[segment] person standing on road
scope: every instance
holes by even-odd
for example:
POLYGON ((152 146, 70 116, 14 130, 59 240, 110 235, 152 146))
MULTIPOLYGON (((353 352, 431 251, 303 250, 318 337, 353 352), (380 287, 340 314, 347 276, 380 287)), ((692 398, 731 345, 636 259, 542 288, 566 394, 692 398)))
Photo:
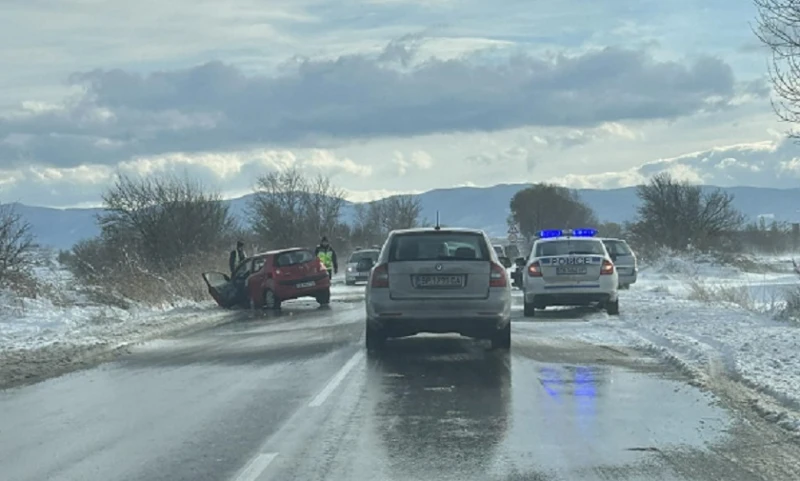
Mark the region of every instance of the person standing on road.
POLYGON ((315 250, 315 254, 323 263, 328 271, 330 279, 334 274, 338 273, 338 264, 336 252, 331 246, 326 236, 322 236, 320 243, 315 250))
POLYGON ((244 242, 240 240, 236 243, 236 248, 230 252, 229 261, 229 265, 232 276, 237 266, 246 259, 246 255, 244 251, 244 242))

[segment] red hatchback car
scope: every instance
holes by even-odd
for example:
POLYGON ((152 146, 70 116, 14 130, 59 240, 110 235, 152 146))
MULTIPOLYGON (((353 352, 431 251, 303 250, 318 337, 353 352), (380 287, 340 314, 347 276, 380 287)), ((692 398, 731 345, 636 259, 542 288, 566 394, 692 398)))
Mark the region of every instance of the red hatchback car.
POLYGON ((221 307, 228 308, 238 306, 258 307, 268 309, 279 309, 283 301, 305 297, 313 297, 322 305, 329 305, 331 282, 324 264, 309 250, 301 248, 292 248, 261 253, 247 259, 238 266, 232 276, 216 272, 203 273, 203 278, 208 286, 209 293, 221 307))

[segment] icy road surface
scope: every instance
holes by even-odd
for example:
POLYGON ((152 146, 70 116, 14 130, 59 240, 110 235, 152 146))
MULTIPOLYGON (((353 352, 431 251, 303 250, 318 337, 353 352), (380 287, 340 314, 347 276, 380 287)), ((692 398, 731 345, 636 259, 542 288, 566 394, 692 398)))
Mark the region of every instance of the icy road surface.
POLYGON ((283 314, 259 317, 136 347, 116 361, 33 385, 0 391, 0 464, 3 481, 155 481, 462 480, 499 481, 681 480, 776 481, 800 479, 800 449, 785 431, 692 386, 671 365, 627 349, 569 338, 569 332, 585 332, 588 339, 606 328, 588 323, 580 312, 554 312, 533 322, 516 313, 511 354, 488 351, 486 344, 458 337, 418 337, 391 342, 385 355, 369 358, 363 350, 363 304, 358 300, 359 288, 353 288, 351 296, 342 296, 328 309, 310 303, 287 304, 283 314))

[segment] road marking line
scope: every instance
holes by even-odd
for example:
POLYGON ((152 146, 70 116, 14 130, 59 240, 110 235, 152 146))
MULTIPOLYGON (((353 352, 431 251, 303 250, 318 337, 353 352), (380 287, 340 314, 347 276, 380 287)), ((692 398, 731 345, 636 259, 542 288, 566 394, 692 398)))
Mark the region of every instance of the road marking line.
POLYGON ((328 383, 322 391, 309 403, 309 407, 318 407, 322 405, 336 388, 363 357, 363 351, 358 351, 335 375, 328 383))
POLYGON ((235 479, 235 481, 255 481, 266 469, 270 464, 278 455, 278 453, 260 453, 250 461, 243 471, 235 479))

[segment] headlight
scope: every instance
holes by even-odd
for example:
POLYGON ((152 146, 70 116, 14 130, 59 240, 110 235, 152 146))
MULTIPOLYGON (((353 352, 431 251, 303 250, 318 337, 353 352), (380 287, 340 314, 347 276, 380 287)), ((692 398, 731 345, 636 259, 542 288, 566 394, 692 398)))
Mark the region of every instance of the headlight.
POLYGON ((354 270, 354 268, 352 267, 348 267, 347 270, 347 272, 351 272, 351 274, 354 270))

